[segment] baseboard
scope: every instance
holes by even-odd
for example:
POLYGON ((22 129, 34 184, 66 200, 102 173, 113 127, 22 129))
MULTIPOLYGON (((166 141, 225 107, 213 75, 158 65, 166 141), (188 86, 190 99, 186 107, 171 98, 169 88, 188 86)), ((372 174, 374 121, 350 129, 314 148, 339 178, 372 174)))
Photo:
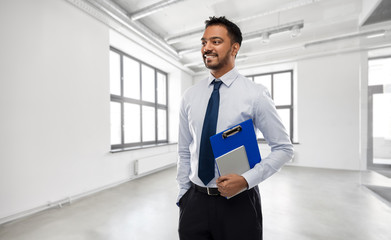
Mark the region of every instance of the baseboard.
POLYGON ((157 169, 135 176, 101 187, 69 197, 55 201, 49 203, 41 206, 20 212, 16 213, 6 217, 0 218, 0 225, 12 222, 35 214, 40 212, 54 208, 61 208, 66 205, 71 205, 73 202, 89 196, 102 191, 115 187, 127 182, 158 172, 174 166, 177 164, 173 163, 157 169))

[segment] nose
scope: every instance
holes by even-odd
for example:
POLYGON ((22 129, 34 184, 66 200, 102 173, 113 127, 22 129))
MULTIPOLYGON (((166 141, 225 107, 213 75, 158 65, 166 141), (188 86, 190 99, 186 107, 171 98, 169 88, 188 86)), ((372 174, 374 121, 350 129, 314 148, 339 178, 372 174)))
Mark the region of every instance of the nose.
POLYGON ((205 43, 202 48, 202 53, 208 52, 212 50, 212 47, 210 43, 209 42, 209 41, 205 43))

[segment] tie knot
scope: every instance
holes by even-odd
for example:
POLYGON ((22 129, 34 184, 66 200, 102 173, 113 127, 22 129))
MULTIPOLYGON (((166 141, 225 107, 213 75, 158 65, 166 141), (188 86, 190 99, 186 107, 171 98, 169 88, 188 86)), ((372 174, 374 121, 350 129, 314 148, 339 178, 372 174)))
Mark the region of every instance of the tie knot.
POLYGON ((219 90, 220 86, 221 86, 222 82, 221 80, 217 81, 216 78, 213 82, 214 86, 214 90, 219 90))

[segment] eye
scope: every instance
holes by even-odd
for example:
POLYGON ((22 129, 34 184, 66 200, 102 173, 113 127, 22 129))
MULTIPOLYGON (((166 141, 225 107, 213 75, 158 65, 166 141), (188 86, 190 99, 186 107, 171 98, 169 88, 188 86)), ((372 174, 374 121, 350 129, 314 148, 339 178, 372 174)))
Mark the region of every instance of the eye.
POLYGON ((218 45, 219 43, 220 45, 222 41, 220 40, 213 40, 213 44, 218 45))

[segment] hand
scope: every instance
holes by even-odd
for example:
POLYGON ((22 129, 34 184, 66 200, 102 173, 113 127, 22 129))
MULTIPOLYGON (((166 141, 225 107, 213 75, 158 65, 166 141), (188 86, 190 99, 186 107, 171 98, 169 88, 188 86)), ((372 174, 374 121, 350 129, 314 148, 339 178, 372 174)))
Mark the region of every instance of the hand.
POLYGON ((226 197, 230 197, 234 195, 244 189, 248 188, 248 184, 244 177, 241 176, 236 174, 230 174, 219 177, 216 181, 220 195, 226 197))

